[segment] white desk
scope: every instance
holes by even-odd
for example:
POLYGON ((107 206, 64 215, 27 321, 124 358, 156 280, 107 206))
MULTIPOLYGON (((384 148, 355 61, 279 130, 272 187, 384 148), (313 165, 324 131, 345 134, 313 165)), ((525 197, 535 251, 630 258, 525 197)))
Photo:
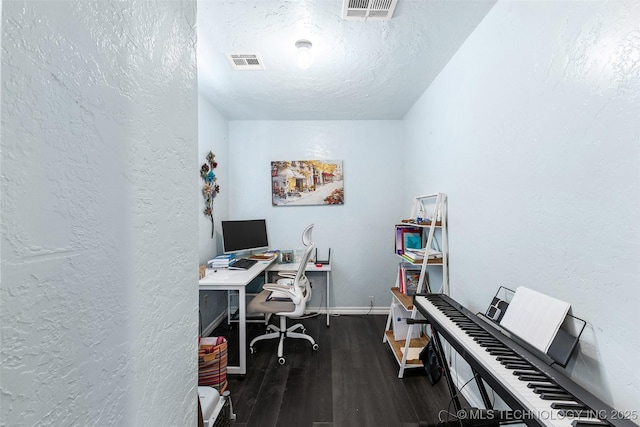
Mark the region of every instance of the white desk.
MULTIPOLYGON (((305 272, 324 272, 326 275, 326 326, 329 327, 330 323, 330 282, 331 264, 324 264, 319 267, 313 263, 308 263, 305 272)), ((289 263, 287 264, 273 264, 266 269, 265 270, 265 282, 268 282, 268 272, 291 271, 297 271, 299 267, 300 263, 289 263)))
MULTIPOLYGON (((234 290, 239 292, 239 301, 244 302, 246 297, 245 288, 253 279, 263 272, 274 262, 275 259, 264 261, 257 261, 250 269, 244 270, 237 270, 219 269, 215 270, 207 269, 205 277, 199 280, 199 290, 234 290)), ((235 374, 246 375, 246 304, 239 302, 239 366, 228 366, 226 371, 230 374, 235 374)))

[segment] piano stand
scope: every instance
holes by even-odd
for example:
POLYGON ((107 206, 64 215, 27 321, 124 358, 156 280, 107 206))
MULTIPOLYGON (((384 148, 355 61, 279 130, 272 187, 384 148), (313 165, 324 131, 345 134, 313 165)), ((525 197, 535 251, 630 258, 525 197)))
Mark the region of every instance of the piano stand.
MULTIPOLYGON (((434 345, 435 352, 441 367, 443 367, 443 372, 456 413, 462 409, 462 407, 458 396, 459 392, 456 388, 452 378, 448 363, 444 355, 443 347, 438 333, 436 330, 432 329, 431 339, 434 345)), ((492 409, 492 404, 489 398, 483 381, 481 377, 473 367, 472 369, 473 373, 484 404, 487 409, 492 409)), ((423 319, 410 319, 406 319, 407 324, 428 324, 429 322, 423 319)))

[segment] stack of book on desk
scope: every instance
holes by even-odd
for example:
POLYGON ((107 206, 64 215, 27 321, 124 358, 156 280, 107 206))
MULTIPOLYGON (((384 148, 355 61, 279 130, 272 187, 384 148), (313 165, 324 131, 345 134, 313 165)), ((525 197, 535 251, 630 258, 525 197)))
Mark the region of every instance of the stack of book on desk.
POLYGON ((223 254, 225 255, 220 255, 208 261, 210 268, 227 268, 231 265, 236 261, 235 254, 223 254))

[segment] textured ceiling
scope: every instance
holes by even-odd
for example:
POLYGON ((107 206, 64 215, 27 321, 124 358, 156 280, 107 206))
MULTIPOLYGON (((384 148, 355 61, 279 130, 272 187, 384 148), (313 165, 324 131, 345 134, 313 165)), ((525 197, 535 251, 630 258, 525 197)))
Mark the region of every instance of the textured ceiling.
POLYGON ((198 0, 198 68, 200 92, 211 101, 224 116, 231 120, 314 120, 401 119, 442 69, 494 4, 495 0, 399 0, 393 18, 387 21, 348 21, 341 18, 343 0, 198 0), (225 56, 226 52, 259 53, 265 66, 265 71, 235 71, 225 56), (300 39, 311 40, 314 61, 308 69, 298 69, 295 59, 295 42, 300 39))

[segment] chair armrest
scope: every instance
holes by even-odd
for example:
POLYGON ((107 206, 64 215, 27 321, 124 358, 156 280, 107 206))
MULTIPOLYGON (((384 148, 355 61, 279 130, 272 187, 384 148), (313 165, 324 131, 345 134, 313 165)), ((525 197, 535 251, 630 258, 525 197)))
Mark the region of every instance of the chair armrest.
POLYGON ((296 305, 300 304, 301 300, 301 295, 294 293, 288 285, 283 285, 268 283, 263 285, 263 289, 268 291, 280 293, 291 299, 292 302, 296 305))
POLYGON ((263 289, 271 291, 279 291, 290 292, 290 286, 282 284, 272 283, 266 283, 263 285, 263 289))

